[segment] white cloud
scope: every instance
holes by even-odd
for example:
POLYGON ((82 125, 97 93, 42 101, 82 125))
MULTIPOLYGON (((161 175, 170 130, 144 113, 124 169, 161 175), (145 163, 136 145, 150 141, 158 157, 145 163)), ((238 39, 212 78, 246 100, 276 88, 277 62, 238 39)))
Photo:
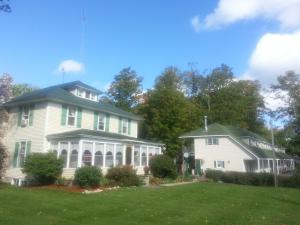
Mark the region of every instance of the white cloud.
POLYGON ((244 21, 258 18, 262 18, 266 20, 274 20, 278 21, 282 29, 296 28, 300 28, 300 0, 220 0, 217 7, 215 8, 213 12, 209 14, 204 18, 202 28, 207 29, 218 28, 235 23, 239 21, 244 21))
POLYGON ((81 63, 77 61, 69 59, 70 60, 65 60, 60 63, 57 70, 61 73, 61 72, 70 73, 80 73, 84 72, 84 64, 81 63))
POLYGON ((249 63, 249 67, 247 71, 243 76, 246 77, 251 77, 260 80, 264 84, 269 84, 275 82, 278 75, 283 75, 286 71, 290 70, 294 70, 295 72, 300 73, 300 65, 299 61, 300 57, 300 30, 292 33, 280 34, 276 34, 268 33, 262 36, 258 42, 250 58, 249 63))
POLYGON ((201 25, 199 16, 193 16, 195 17, 191 18, 190 23, 195 32, 199 32, 201 29, 201 25))
POLYGON ((273 110, 273 111, 278 109, 280 107, 285 107, 287 106, 286 102, 287 96, 288 98, 288 93, 284 91, 276 92, 273 91, 269 89, 264 89, 266 90, 261 91, 261 93, 264 98, 265 106, 269 109, 273 110), (286 100, 282 100, 282 98, 280 98, 280 96, 284 98, 286 100))

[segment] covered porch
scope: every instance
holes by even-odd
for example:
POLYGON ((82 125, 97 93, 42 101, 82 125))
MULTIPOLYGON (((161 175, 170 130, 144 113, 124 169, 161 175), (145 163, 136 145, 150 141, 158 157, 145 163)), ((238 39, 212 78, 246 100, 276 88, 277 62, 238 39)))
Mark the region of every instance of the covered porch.
POLYGON ((140 175, 144 174, 144 167, 149 166, 149 162, 152 156, 162 154, 162 144, 149 142, 139 139, 133 140, 133 138, 122 137, 118 139, 110 137, 103 137, 100 133, 96 133, 98 136, 91 136, 87 137, 82 134, 79 138, 76 134, 71 137, 67 135, 54 135, 48 137, 50 146, 49 145, 49 150, 54 152, 59 158, 63 159, 64 165, 64 169, 63 176, 68 177, 72 177, 76 168, 84 166, 96 166, 102 169, 103 174, 110 168, 118 166, 129 165, 135 168, 140 175))
MULTIPOLYGON (((260 172, 273 173, 273 159, 271 158, 259 158, 261 159, 253 160, 244 160, 244 161, 246 172, 260 172)), ((275 159, 275 169, 277 172, 277 174, 283 174, 288 173, 294 170, 295 168, 294 160, 290 158, 286 159, 275 159)))

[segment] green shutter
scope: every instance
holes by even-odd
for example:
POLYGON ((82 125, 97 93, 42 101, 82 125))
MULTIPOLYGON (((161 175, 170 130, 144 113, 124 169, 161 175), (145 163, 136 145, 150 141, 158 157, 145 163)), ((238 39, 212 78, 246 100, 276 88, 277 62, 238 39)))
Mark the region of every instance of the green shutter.
POLYGON ((82 120, 82 110, 83 109, 79 108, 77 110, 77 128, 81 128, 82 120))
POLYGON ((34 106, 33 105, 29 107, 29 126, 32 126, 33 124, 34 109, 34 106))
POLYGON ((132 120, 128 119, 128 135, 131 135, 131 121, 132 120))
POLYGON ((214 161, 214 168, 216 168, 216 161, 214 161))
POLYGON ((109 124, 110 116, 107 112, 106 116, 106 120, 105 123, 106 121, 105 130, 107 132, 109 132, 109 124))
POLYGON ((98 128, 98 119, 99 113, 98 112, 94 112, 94 130, 97 130, 98 128))
POLYGON ((19 144, 17 141, 15 144, 15 148, 13 162, 13 167, 17 167, 18 153, 19 148, 19 144))
POLYGON ((22 114, 22 107, 19 107, 18 116, 18 126, 21 126, 22 114))
POLYGON ((30 155, 31 151, 31 141, 27 141, 26 146, 26 157, 28 157, 30 155))
POLYGON ((67 113, 67 106, 66 105, 62 105, 61 121, 61 125, 64 126, 66 125, 67 113))
POLYGON ((121 128, 122 124, 122 120, 120 116, 119 119, 119 132, 121 135, 122 131, 122 126, 121 128))

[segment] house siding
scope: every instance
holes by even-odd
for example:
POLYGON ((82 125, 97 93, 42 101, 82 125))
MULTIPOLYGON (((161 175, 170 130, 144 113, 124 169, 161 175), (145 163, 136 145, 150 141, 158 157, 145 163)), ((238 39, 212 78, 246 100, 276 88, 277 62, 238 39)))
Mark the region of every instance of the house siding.
POLYGON ((244 164, 244 160, 253 159, 253 157, 232 140, 227 137, 219 137, 219 145, 206 145, 206 138, 202 137, 202 138, 194 138, 195 159, 202 159, 201 167, 204 171, 207 169, 215 169, 214 165, 214 161, 224 161, 225 165, 224 171, 232 171, 247 172, 244 164))

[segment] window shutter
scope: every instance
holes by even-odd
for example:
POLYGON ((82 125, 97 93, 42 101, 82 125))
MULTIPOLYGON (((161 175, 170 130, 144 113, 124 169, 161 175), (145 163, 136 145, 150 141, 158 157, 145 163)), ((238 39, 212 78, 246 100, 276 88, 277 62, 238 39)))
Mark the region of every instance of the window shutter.
POLYGON ((128 119, 128 135, 131 135, 131 121, 132 120, 128 119))
POLYGON ((97 130, 98 128, 98 119, 99 113, 98 112, 94 112, 94 130, 97 130))
POLYGON ((82 122, 82 110, 83 109, 79 108, 77 110, 77 128, 81 128, 82 122))
POLYGON ((22 107, 19 107, 18 116, 18 126, 21 126, 22 114, 22 107))
POLYGON ((122 124, 122 120, 120 116, 119 118, 119 130, 118 130, 121 135, 122 131, 122 126, 121 128, 122 124))
POLYGON ((15 148, 13 162, 13 166, 14 168, 17 167, 18 153, 19 148, 19 144, 17 141, 15 144, 15 148))
POLYGON ((66 125, 67 113, 67 106, 66 105, 62 105, 61 121, 61 125, 64 126, 66 125))
POLYGON ((31 151, 31 141, 27 141, 26 146, 26 157, 28 157, 30 155, 31 151))
POLYGON ((105 130, 107 132, 109 132, 109 124, 110 116, 107 112, 106 116, 106 120, 105 123, 106 121, 105 130))
POLYGON ((29 126, 32 126, 33 124, 34 109, 34 105, 33 105, 29 107, 29 126))
POLYGON ((214 161, 214 168, 216 168, 216 161, 214 161))

